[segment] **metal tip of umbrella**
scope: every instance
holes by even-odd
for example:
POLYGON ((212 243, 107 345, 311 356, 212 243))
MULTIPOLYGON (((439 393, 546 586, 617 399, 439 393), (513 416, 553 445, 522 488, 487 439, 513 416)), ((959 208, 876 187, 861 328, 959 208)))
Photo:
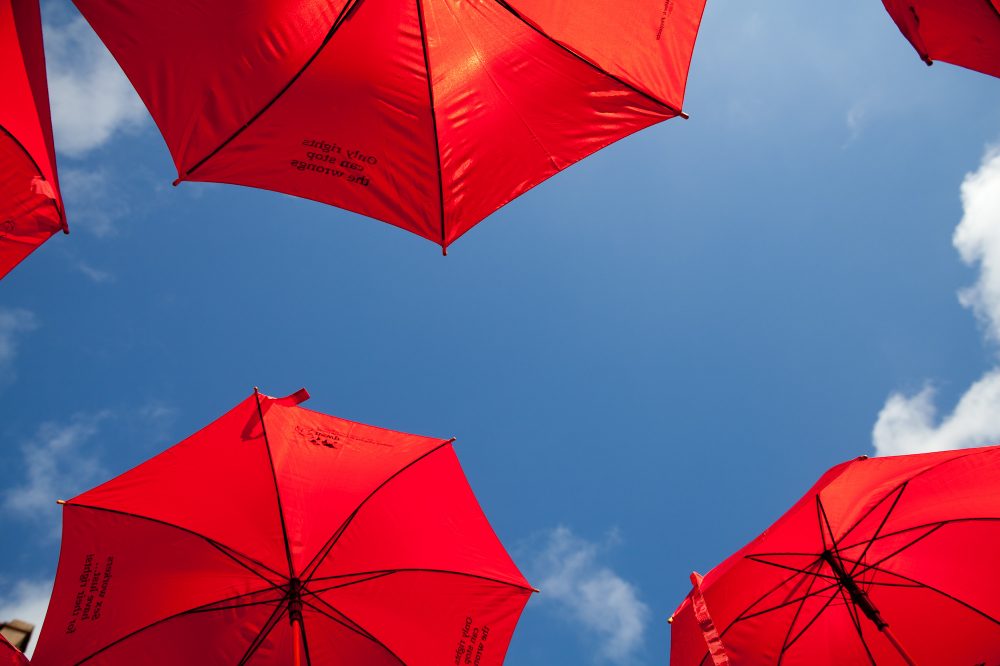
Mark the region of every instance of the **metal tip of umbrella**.
POLYGON ((690 118, 689 114, 683 111, 679 111, 679 115, 682 119, 687 120, 690 118))
POLYGON ((667 620, 668 624, 672 624, 674 620, 674 616, 672 614, 667 620))
POLYGON ((58 499, 56 501, 57 505, 66 505, 67 503, 67 501, 66 500, 58 499))

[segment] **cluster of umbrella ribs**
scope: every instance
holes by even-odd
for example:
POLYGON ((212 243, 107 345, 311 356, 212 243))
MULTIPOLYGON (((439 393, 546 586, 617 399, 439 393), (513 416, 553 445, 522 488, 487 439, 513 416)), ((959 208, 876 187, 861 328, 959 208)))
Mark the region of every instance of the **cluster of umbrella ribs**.
MULTIPOLYGON (((231 183, 290 193, 374 217, 447 247, 490 213, 566 167, 622 137, 679 114, 705 0, 334 0, 110 2, 73 0, 127 73, 166 140, 181 180, 231 183)), ((76 664, 501 664, 521 611, 534 590, 508 556, 479 507, 458 464, 451 442, 376 428, 305 410, 305 391, 278 400, 256 392, 206 428, 151 460, 64 504, 64 535, 55 587, 33 662, 45 666, 76 664), (198 641, 175 640, 190 632, 198 641)), ((692 574, 693 589, 671 619, 673 664, 995 664, 1000 653, 1000 578, 992 545, 1000 539, 1000 447, 847 462, 831 470, 770 529, 703 577, 692 574)), ((0 0, 0 262, 0 278, 67 223, 56 170, 37 0, 0 0)), ((899 27, 927 63, 942 59, 1000 77, 1000 4, 995 0, 882 0, 899 27)), ((0 659, 25 660, 0 640, 0 659)))

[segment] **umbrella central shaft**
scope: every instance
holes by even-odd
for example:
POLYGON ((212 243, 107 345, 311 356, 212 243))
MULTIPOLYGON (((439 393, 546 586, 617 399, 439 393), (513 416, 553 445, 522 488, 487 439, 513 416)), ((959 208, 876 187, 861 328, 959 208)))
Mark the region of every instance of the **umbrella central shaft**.
POLYGON ((288 609, 290 622, 294 625, 297 622, 302 622, 302 606, 301 591, 303 587, 301 581, 297 578, 293 578, 289 580, 288 603, 288 609))
POLYGON ((831 551, 826 551, 820 556, 831 568, 838 581, 850 595, 852 601, 877 627, 882 632, 888 625, 865 591, 860 588, 855 580, 847 573, 842 564, 831 551))

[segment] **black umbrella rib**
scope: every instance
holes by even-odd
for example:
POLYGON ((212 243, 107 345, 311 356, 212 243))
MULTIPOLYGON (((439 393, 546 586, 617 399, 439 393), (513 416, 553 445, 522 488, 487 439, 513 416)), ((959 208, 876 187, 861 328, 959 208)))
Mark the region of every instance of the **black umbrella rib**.
POLYGON ((989 8, 990 8, 997 19, 1000 19, 1000 12, 991 0, 983 0, 989 8))
POLYGON ((848 576, 853 576, 857 566, 861 563, 873 544, 878 538, 892 513, 895 509, 899 502, 908 482, 904 482, 895 493, 895 497, 882 520, 870 539, 869 538, 861 554, 852 565, 852 569, 848 572, 848 576))
MULTIPOLYGON (((14 143, 24 154, 28 159, 40 177, 46 179, 40 168, 37 162, 31 154, 21 142, 15 137, 13 133, 8 130, 0 123, 0 131, 11 139, 14 143)), ((51 199, 52 204, 59 215, 63 233, 69 234, 68 226, 64 212, 55 199, 51 199)))
POLYGON ((531 21, 524 17, 505 0, 495 0, 499 5, 532 30, 562 50, 601 74, 613 80, 620 85, 656 104, 683 118, 689 117, 683 111, 609 72, 589 59, 578 53, 552 37, 531 21))
POLYGON ((809 571, 819 560, 819 558, 815 559, 807 568, 800 568, 769 561, 764 559, 760 559, 761 554, 745 555, 746 559, 765 565, 798 573, 804 575, 808 575, 819 578, 827 578, 831 580, 836 580, 836 576, 818 573, 820 572, 813 573, 809 571))
POLYGON ((405 662, 392 650, 388 646, 366 630, 359 624, 345 614, 335 608, 319 597, 314 595, 314 598, 324 605, 343 617, 356 627, 353 627, 341 620, 311 603, 304 598, 303 603, 307 605, 322 616, 327 618, 334 622, 343 626, 369 640, 383 649, 401 664, 405 666, 405 662))
POLYGON ((259 390, 255 387, 254 392, 257 410, 260 420, 264 442, 267 454, 276 497, 285 551, 287 559, 289 573, 288 578, 290 579, 295 577, 294 568, 290 551, 290 545, 285 521, 280 492, 265 423, 264 416, 261 404, 259 390))
POLYGON ((393 574, 402 573, 426 573, 462 576, 508 586, 530 592, 538 592, 533 588, 508 581, 472 573, 451 570, 427 568, 395 568, 397 569, 366 571, 327 577, 311 578, 310 582, 320 581, 353 576, 371 576, 362 580, 355 581, 335 587, 345 587, 393 574))
POLYGON ((426 25, 422 0, 416 0, 419 20, 421 41, 427 82, 432 124, 432 132, 434 139, 438 186, 440 214, 440 226, 442 250, 446 255, 446 238, 444 192, 443 181, 443 163, 442 163, 435 104, 426 30, 426 25))
POLYGON ((215 609, 210 607, 234 601, 241 598, 267 590, 262 590, 253 592, 242 594, 200 605, 171 615, 148 624, 124 635, 111 642, 76 662, 74 666, 79 666, 118 644, 143 632, 174 619, 187 615, 203 612, 209 612, 213 610, 226 610, 226 607, 215 609))
POLYGON ((812 588, 818 577, 812 576, 808 584, 805 594, 800 601, 790 622, 785 636, 783 640, 778 662, 779 666, 785 654, 785 648, 794 629, 800 615, 807 601, 811 595, 812 588))
MULTIPOLYGON (((871 569, 881 573, 897 577, 907 581, 916 586, 938 594, 947 598, 961 605, 978 614, 991 622, 1000 626, 1000 619, 994 617, 982 610, 944 591, 929 585, 911 577, 905 576, 877 566, 872 566, 871 569)), ((881 583, 873 583, 878 586, 881 583)))
POLYGON ((279 579, 283 581, 287 578, 283 575, 259 561, 237 550, 224 545, 219 542, 193 530, 158 519, 120 510, 77 503, 73 501, 68 501, 66 507, 74 507, 106 512, 151 522, 184 532, 203 540, 227 556, 239 565, 260 578, 272 586, 280 585, 238 558, 242 558, 260 567, 264 570, 275 575, 279 579))
POLYGON ((248 647, 246 651, 238 663, 238 666, 245 666, 265 641, 278 622, 284 615, 287 605, 288 598, 286 597, 281 604, 278 605, 261 628, 257 635, 248 647))
MULTIPOLYGON (((349 0, 342 9, 325 37, 313 54, 280 91, 243 125, 221 144, 184 173, 185 177, 189 176, 233 141, 247 129, 278 101, 305 72, 318 57, 332 39, 336 32, 353 12, 356 7, 360 4, 361 0, 349 0)), ((181 179, 175 180, 176 185, 181 179)))
POLYGON ((865 639, 861 628, 860 619, 854 606, 850 601, 844 591, 843 585, 837 590, 845 604, 849 616, 872 666, 876 666, 876 662, 869 648, 865 639))
MULTIPOLYGON (((923 529, 942 527, 951 524, 970 522, 1000 522, 1000 517, 970 517, 966 518, 958 518, 932 522, 900 529, 880 535, 878 540, 886 539, 906 533, 923 529)), ((851 550, 867 543, 867 539, 863 541, 855 542, 847 546, 841 546, 840 551, 845 552, 851 550)))
POLYGON ((785 652, 793 646, 805 633, 822 615, 830 605, 837 595, 833 593, 808 623, 800 630, 790 642, 788 642, 782 647, 781 654, 783 656, 785 652))
POLYGON ((382 482, 365 497, 345 520, 343 524, 338 528, 327 542, 317 553, 303 571, 302 580, 307 583, 313 574, 335 545, 349 525, 369 500, 390 482, 401 474, 432 454, 451 444, 455 439, 454 438, 443 441, 435 447, 411 461, 395 472, 382 482))

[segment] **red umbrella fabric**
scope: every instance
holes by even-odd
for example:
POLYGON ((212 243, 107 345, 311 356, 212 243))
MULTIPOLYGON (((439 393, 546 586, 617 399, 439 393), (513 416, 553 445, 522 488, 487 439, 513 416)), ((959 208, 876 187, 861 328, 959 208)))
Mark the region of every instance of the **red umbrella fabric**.
POLYGON ((463 475, 450 441, 420 437, 351 422, 295 406, 308 395, 302 391, 282 400, 254 394, 209 426, 145 463, 65 504, 62 549, 54 590, 33 662, 42 666, 78 664, 211 665, 365 664, 382 665, 501 664, 518 618, 532 591, 491 529, 463 475))
POLYGON ((903 34, 910 42, 924 61, 929 65, 938 60, 954 64, 994 76, 1000 77, 1000 0, 883 0, 884 5, 903 34))
POLYGON ((996 664, 1000 651, 1000 573, 996 564, 1000 543, 1000 446, 926 454, 853 460, 832 468, 777 523, 703 577, 693 576, 694 588, 672 617, 671 662, 674 666, 762 665, 767 664, 829 666, 849 664, 996 664))
POLYGON ((484 217, 537 184, 593 152, 642 128, 681 114, 689 66, 705 0, 276 0, 262 4, 236 0, 121 3, 101 0, 73 0, 131 79, 167 142, 181 180, 232 183, 283 192, 335 205, 405 228, 446 248, 484 217))
POLYGON ((0 666, 26 666, 30 661, 16 648, 12 645, 0 634, 0 666))
POLYGON ((0 105, 0 279, 8 273, 29 254, 59 230, 67 231, 58 184, 51 125, 38 0, 0 0, 0 95, 3 101, 0 105))

